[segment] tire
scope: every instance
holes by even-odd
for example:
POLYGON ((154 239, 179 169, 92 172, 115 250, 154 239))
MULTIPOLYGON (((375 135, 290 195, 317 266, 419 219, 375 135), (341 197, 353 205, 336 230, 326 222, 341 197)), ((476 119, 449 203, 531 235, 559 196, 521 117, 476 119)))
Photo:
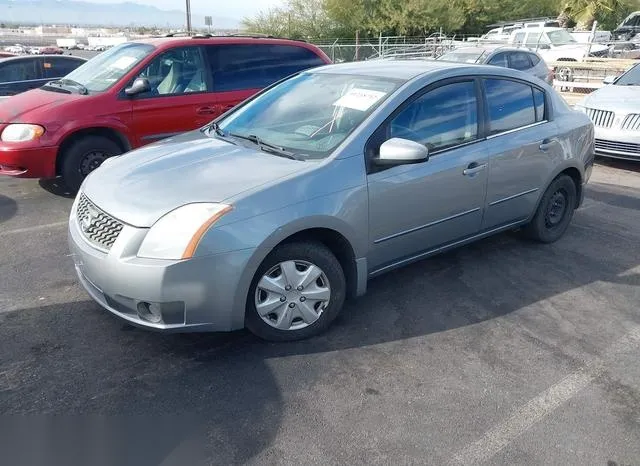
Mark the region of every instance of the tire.
POLYGON ((123 152, 119 145, 112 140, 102 136, 86 136, 74 142, 61 154, 62 158, 61 170, 64 183, 74 192, 78 191, 85 177, 96 168, 98 168, 105 159, 112 156, 121 154, 123 152))
POLYGON ((566 175, 560 175, 552 182, 545 192, 540 202, 532 221, 523 229, 525 235, 531 239, 544 243, 552 243, 560 239, 566 231, 571 221, 576 206, 577 198, 577 190, 573 179, 566 175))
POLYGON ((245 318, 245 325, 255 336, 270 341, 292 341, 304 339, 324 332, 342 309, 346 294, 346 283, 343 269, 334 254, 324 244, 313 242, 299 242, 278 246, 265 259, 256 272, 248 294, 245 318), (306 274, 317 279, 305 284, 303 280, 306 274), (262 287, 266 285, 272 290, 268 292, 262 287), (297 286, 306 285, 301 292, 297 286), (292 277, 287 279, 286 270, 292 277), (314 299, 319 297, 328 298, 323 300, 314 299))

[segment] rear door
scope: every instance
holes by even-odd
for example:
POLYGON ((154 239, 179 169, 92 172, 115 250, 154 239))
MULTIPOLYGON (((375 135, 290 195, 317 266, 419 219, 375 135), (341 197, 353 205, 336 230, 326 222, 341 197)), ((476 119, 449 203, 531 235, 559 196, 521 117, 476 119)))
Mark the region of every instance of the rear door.
POLYGON ((207 56, 211 72, 215 104, 213 108, 215 117, 225 112, 262 89, 290 75, 305 69, 325 65, 324 61, 314 53, 306 48, 292 45, 259 43, 255 44, 248 44, 214 44, 206 46, 207 56))
POLYGON ((151 92, 139 94, 132 98, 132 121, 131 125, 137 141, 137 145, 147 144, 184 132, 199 128, 209 122, 212 118, 210 83, 202 49, 197 45, 172 49, 157 56, 138 76, 147 78, 151 85, 151 92))
POLYGON ((488 125, 489 174, 486 211, 483 222, 483 229, 490 229, 499 227, 528 218, 533 211, 544 184, 555 160, 562 154, 557 136, 557 127, 549 118, 549 110, 545 93, 542 89, 523 81, 501 78, 485 78, 483 82, 486 97, 488 125))
POLYGON ((42 78, 42 72, 39 60, 35 57, 26 57, 15 60, 10 60, 0 63, 0 96, 11 96, 39 87, 44 84, 42 78))

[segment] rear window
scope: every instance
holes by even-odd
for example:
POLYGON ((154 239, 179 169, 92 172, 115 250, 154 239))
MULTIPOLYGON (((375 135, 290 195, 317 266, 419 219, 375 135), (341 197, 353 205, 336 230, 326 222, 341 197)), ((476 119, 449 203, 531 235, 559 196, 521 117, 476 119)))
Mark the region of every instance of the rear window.
POLYGON ((511 68, 518 70, 526 70, 531 68, 532 66, 529 60, 529 54, 522 52, 516 52, 511 54, 510 55, 510 60, 511 68))
POLYGON ((70 73, 84 63, 80 60, 64 58, 45 58, 43 63, 44 73, 44 78, 48 79, 51 78, 58 78, 63 77, 70 73))
POLYGON ((533 124, 537 121, 532 87, 526 84, 519 82, 501 79, 485 79, 485 86, 489 108, 490 126, 490 134, 497 134, 533 124))
POLYGON ((264 88, 281 79, 303 70, 323 65, 326 63, 317 55, 306 48, 288 45, 260 44, 240 44, 236 45, 211 45, 206 47, 213 78, 213 91, 218 92, 264 88))

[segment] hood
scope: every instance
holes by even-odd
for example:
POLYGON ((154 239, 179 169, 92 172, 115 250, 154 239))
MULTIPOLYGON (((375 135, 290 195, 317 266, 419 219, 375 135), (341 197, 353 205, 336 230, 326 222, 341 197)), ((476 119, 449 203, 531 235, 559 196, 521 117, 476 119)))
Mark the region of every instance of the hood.
POLYGON ((0 123, 44 123, 59 115, 57 107, 75 100, 88 97, 77 94, 69 94, 38 89, 35 89, 0 100, 0 123), (43 112, 47 112, 49 117, 44 116, 43 112))
POLYGON ((206 136, 199 131, 192 131, 107 160, 103 165, 88 176, 81 189, 92 202, 112 216, 128 224, 138 227, 150 227, 161 217, 175 208, 194 202, 222 202, 245 191, 308 168, 311 163, 292 160, 206 136))
POLYGON ((627 86, 607 85, 590 94, 586 97, 581 105, 592 108, 613 111, 617 113, 640 113, 640 86, 627 86))

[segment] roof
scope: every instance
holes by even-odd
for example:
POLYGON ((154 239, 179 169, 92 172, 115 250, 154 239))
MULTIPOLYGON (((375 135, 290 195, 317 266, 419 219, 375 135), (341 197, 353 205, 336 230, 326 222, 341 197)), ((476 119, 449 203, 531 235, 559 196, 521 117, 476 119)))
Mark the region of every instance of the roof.
POLYGON ((134 40, 130 42, 149 44, 160 48, 178 43, 204 45, 202 44, 225 43, 247 43, 251 44, 260 43, 276 43, 292 45, 299 45, 303 44, 309 46, 305 41, 256 35, 247 36, 243 35, 215 36, 211 35, 179 36, 174 36, 154 37, 134 40))
POLYGON ((452 68, 468 68, 468 65, 460 63, 444 62, 432 60, 397 60, 373 60, 338 64, 312 69, 311 72, 318 73, 348 74, 381 77, 382 78, 399 79, 407 81, 426 73, 452 68))
POLYGON ((531 50, 526 48, 520 48, 509 45, 495 44, 488 44, 486 45, 482 45, 462 47, 456 48, 448 51, 444 54, 451 53, 475 53, 492 52, 497 50, 511 52, 517 51, 531 53, 536 53, 531 50))
POLYGON ((12 61, 20 61, 25 59, 46 58, 66 58, 74 60, 83 61, 87 61, 86 58, 70 55, 50 54, 44 54, 42 55, 19 55, 8 57, 0 58, 0 63, 4 63, 12 61))

